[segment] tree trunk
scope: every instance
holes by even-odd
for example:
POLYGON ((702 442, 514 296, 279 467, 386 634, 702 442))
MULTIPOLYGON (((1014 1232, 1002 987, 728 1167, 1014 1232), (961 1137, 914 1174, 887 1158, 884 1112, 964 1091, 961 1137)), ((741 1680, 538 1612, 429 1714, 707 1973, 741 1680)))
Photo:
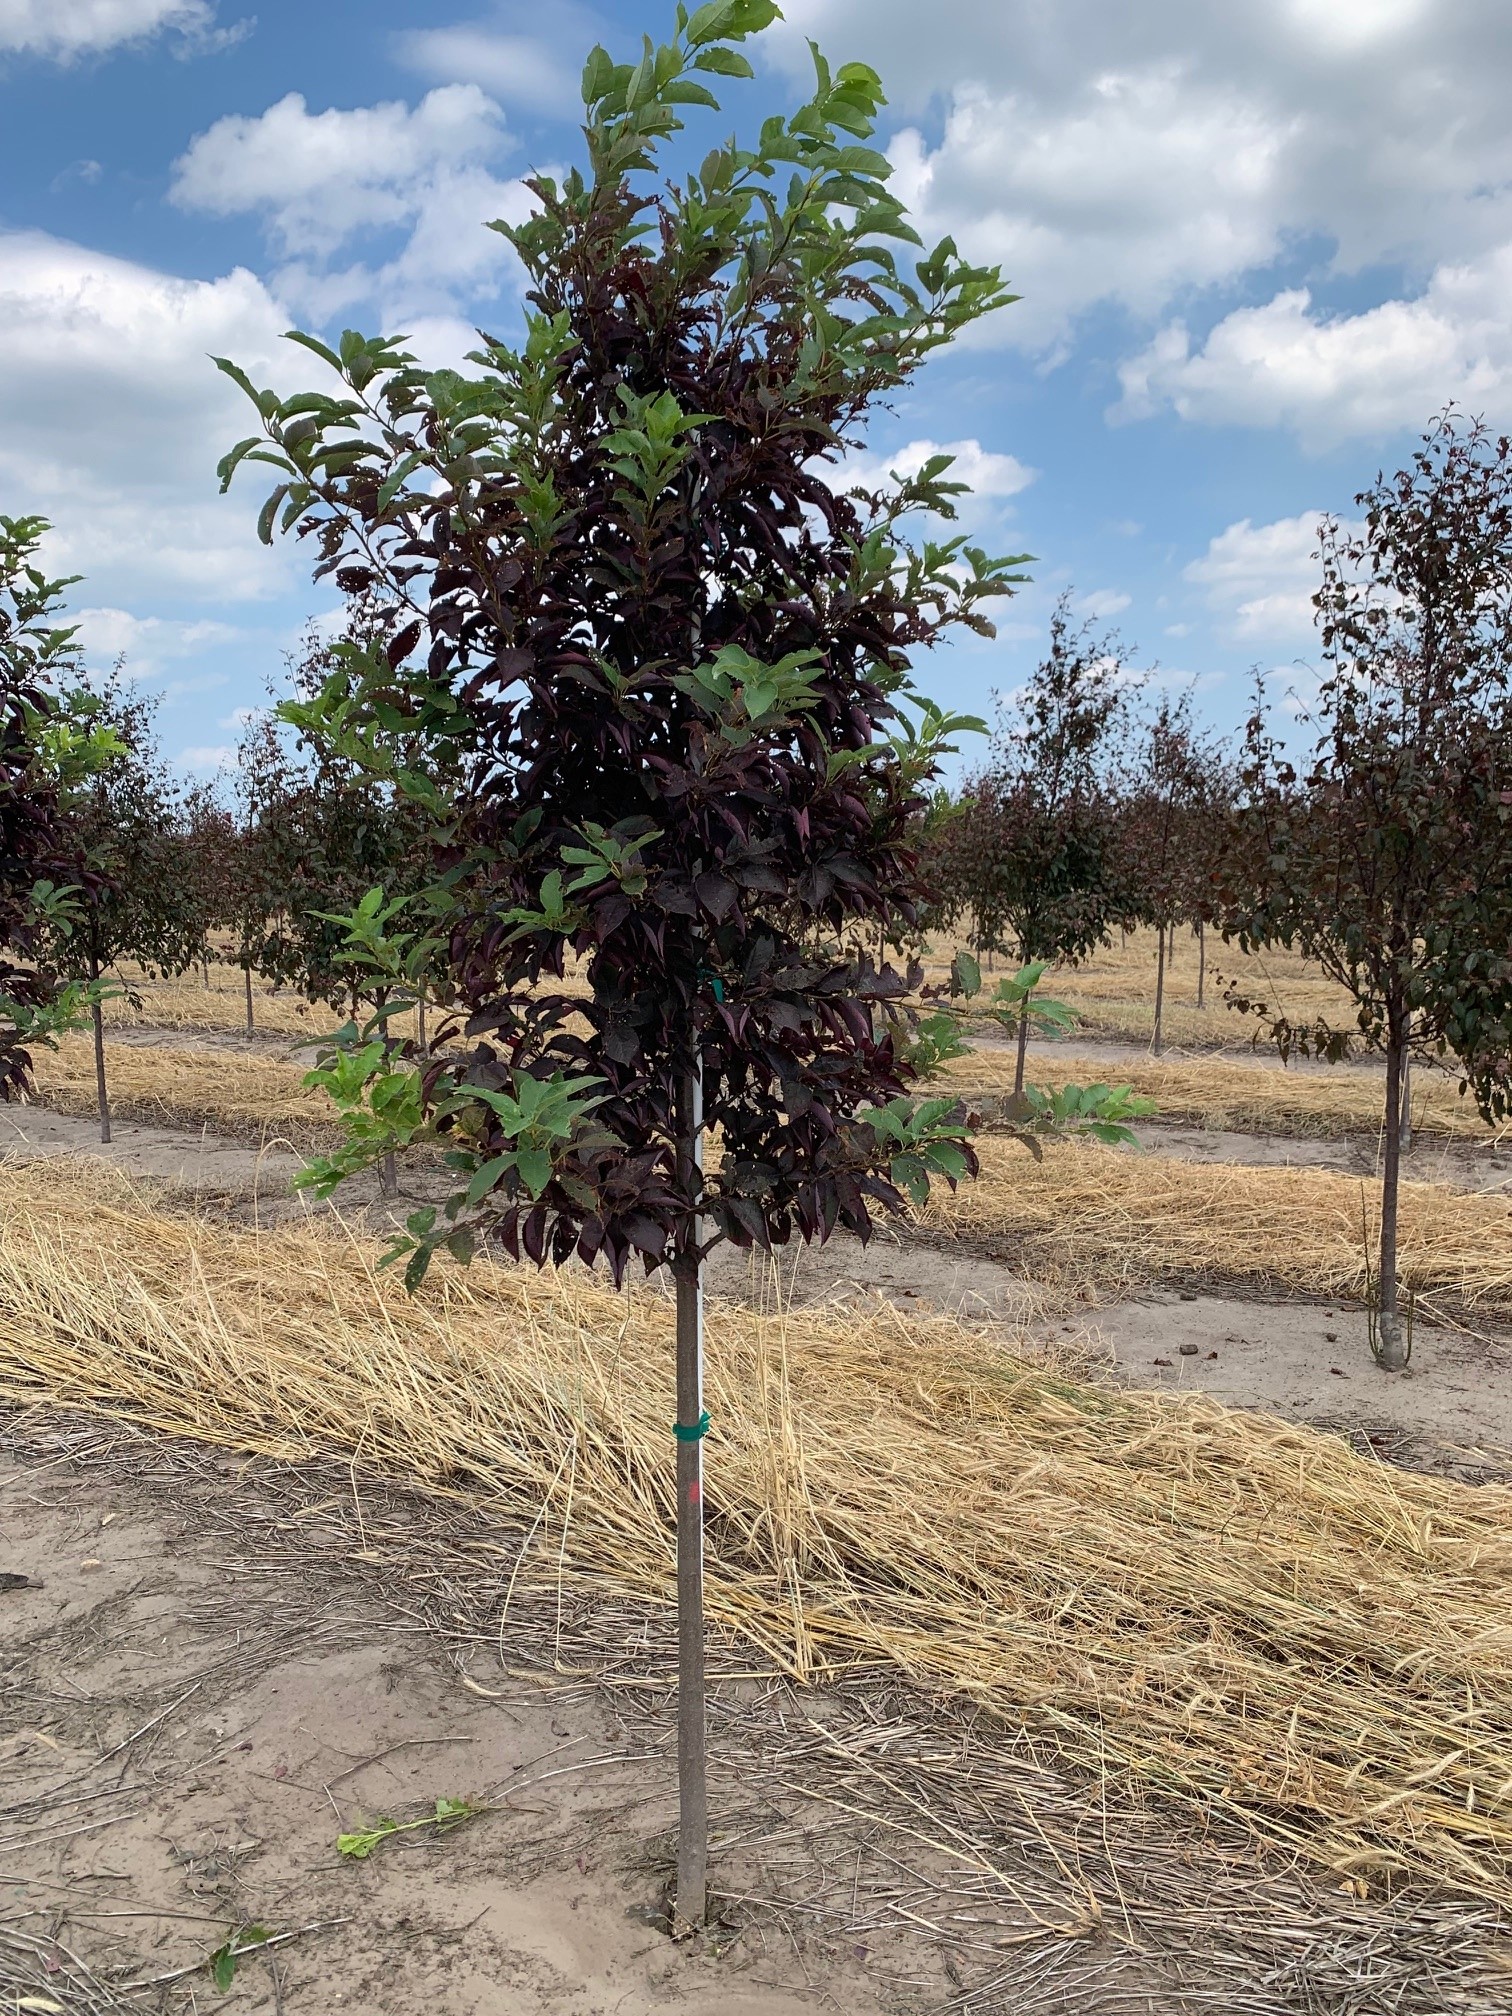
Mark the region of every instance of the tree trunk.
POLYGON ((1199 1010, 1203 1009, 1205 1002, 1205 922, 1199 919, 1198 930, 1199 965, 1196 1006, 1199 1010))
POLYGON ((427 1012, 425 996, 422 992, 417 1001, 417 1035, 419 1052, 422 1058, 428 1058, 429 1054, 427 1032, 427 1012))
POLYGON ((390 1150, 384 1154, 380 1167, 380 1185, 381 1195, 387 1199, 391 1199, 397 1195, 398 1188, 396 1151, 390 1150))
POLYGON ((245 983, 246 1033, 249 1038, 255 1034, 254 1015, 254 1001, 251 969, 249 964, 244 970, 245 983))
POLYGON ((92 943, 90 957, 90 978, 96 991, 92 1003, 92 1015, 100 1138, 102 1144, 109 1145, 112 1139, 111 1120, 107 1084, 103 1026, 103 1010, 97 991, 100 978, 100 966, 97 952, 92 943))
POLYGON ((1026 1067, 1026 1057, 1029 1023, 1029 1003, 1027 996, 1020 1004, 1014 1090, 1015 1096, 1021 1095, 1024 1087, 1026 1067))
POLYGON ((201 961, 204 991, 211 991, 210 966, 208 956, 201 961))
POLYGON ((1402 1065, 1401 1121, 1400 1144, 1403 1153, 1409 1151, 1412 1145, 1412 1071, 1410 1050, 1404 1050, 1402 1065))
POLYGON ((1152 1046, 1153 1054, 1159 1057, 1163 1049, 1163 1004, 1168 933, 1166 925, 1158 926, 1157 979, 1152 1046))
MULTIPOLYGON (((676 1293, 677 1483, 677 1559, 679 1639, 678 1723, 679 1823, 676 1918, 688 1927, 702 1925, 706 1914, 707 1862, 706 1726, 704 1648, 702 1440, 705 1424, 702 1395, 703 1312, 700 1220, 691 1219, 674 1266, 676 1293)), ((676 1125, 680 1187, 691 1197, 702 1185, 702 1066, 696 1059, 678 1082, 676 1125)))
POLYGON ((1407 1350, 1398 1303, 1397 1225, 1400 1164, 1404 1045, 1401 1036, 1393 1031, 1388 1040, 1386 1067, 1386 1099, 1378 1289, 1379 1362, 1386 1371, 1399 1371, 1407 1364, 1407 1350))

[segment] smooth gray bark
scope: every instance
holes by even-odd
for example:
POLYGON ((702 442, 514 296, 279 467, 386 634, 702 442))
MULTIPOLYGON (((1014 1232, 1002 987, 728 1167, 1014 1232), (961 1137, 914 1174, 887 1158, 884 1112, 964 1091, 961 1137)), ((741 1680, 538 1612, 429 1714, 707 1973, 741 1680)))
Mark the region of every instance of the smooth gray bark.
MULTIPOLYGON (((677 1438, 677 1561, 679 1640, 678 1718, 679 1828, 676 1915, 685 1925, 700 1926, 706 1917, 708 1837, 703 1562, 703 1485, 702 1442, 703 1312, 701 1235, 695 1218, 675 1264, 677 1422, 687 1433, 677 1438)), ((698 1062, 679 1081, 677 1108, 679 1178, 686 1194, 696 1194, 702 1174, 702 1082, 698 1062)))
POLYGON ((1384 1132, 1383 1177, 1378 1288, 1379 1363, 1387 1371, 1401 1371, 1409 1360, 1399 1304, 1398 1254, 1398 1213, 1401 1143, 1404 1045, 1399 1032, 1389 1034, 1386 1061, 1386 1103, 1384 1132))

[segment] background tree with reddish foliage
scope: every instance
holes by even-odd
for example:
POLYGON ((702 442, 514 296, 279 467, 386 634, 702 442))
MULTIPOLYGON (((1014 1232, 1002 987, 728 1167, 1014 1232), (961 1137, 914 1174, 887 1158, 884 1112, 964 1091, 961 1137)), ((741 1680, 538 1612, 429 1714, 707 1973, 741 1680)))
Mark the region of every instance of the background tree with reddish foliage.
POLYGON ((111 1125, 103 1028, 103 1002, 110 988, 123 985, 111 972, 124 960, 165 976, 182 974, 198 961, 203 949, 202 912, 195 883, 182 875, 183 815, 179 787, 161 758, 154 727, 155 701, 127 685, 119 670, 93 685, 87 699, 93 722, 109 739, 109 750, 83 774, 66 783, 60 794, 60 816, 68 847, 82 864, 81 889, 73 914, 54 922, 48 932, 50 955, 60 969, 89 989, 94 1035, 98 1111, 102 1143, 111 1141, 111 1125))
POLYGON ((1357 1043, 1385 1053, 1383 1176, 1375 1345, 1382 1366, 1400 1370, 1411 1348, 1400 1307, 1397 1219, 1405 1072, 1411 1054, 1451 1058, 1488 1119, 1508 1112, 1512 988, 1512 446, 1448 413, 1429 432, 1408 467, 1361 493, 1362 530, 1328 519, 1320 527, 1321 585, 1315 597, 1326 674, 1310 717, 1315 746, 1299 768, 1272 733, 1262 697, 1248 727, 1225 923, 1246 948, 1281 943, 1316 961, 1355 1001, 1355 1027, 1299 1026, 1266 1004, 1255 1004, 1286 1054, 1294 1050, 1341 1058, 1357 1043))
MULTIPOLYGON (((1072 622, 1070 594, 1062 596, 1052 617, 1049 650, 1024 688, 1002 708, 988 764, 966 784, 958 813, 944 825, 931 867, 948 903, 969 916, 979 952, 1012 951, 1021 964, 1075 961, 1106 941, 1109 931, 1134 918, 1139 908, 1120 834, 1126 751, 1128 679, 1120 640, 1072 622)), ((1015 1092, 1022 1092, 1030 1012, 1027 999, 1019 1018, 1015 1092)))
POLYGON ((1194 726, 1190 692, 1173 699, 1164 695, 1140 732, 1133 772, 1123 796, 1117 825, 1123 861, 1118 879, 1132 895, 1139 918, 1157 929, 1157 972, 1151 1049, 1162 1055, 1166 969, 1173 931, 1180 921, 1204 926, 1213 913, 1217 859, 1215 848, 1229 796, 1227 768, 1217 745, 1194 726))
MULTIPOLYGON (((351 952, 342 919, 375 887, 406 896, 433 883, 436 873, 430 819, 426 811, 319 735, 292 736, 271 713, 248 725, 239 753, 237 786, 244 848, 240 878, 245 962, 314 1001, 355 1017, 366 1000, 381 1006, 390 990, 386 979, 351 952)), ((312 626, 290 668, 297 705, 314 703, 344 662, 342 644, 362 652, 384 648, 387 637, 365 598, 351 604, 341 639, 330 641, 312 626)), ((426 753, 419 748, 404 751, 406 762, 422 765, 426 753)))
POLYGON ((480 1231, 531 1258, 671 1266, 678 1294, 678 1559, 683 1638, 679 1912, 703 1917, 700 1266, 715 1239, 763 1247, 871 1224, 973 1162, 947 1101, 915 1105, 883 1011, 910 983, 853 948, 916 904, 913 826, 949 736, 937 712, 906 727, 912 657, 957 624, 990 634, 984 604, 1009 590, 1013 567, 958 538, 910 543, 908 515, 954 513, 947 458, 876 490, 849 488, 837 464, 868 416, 941 343, 1006 299, 996 272, 966 266, 950 242, 905 267, 897 253, 916 239, 887 185, 891 164, 867 144, 882 94, 871 70, 816 61, 815 95, 792 116, 767 119, 754 148, 719 143, 682 182, 659 179, 658 151, 719 78, 752 74, 738 43, 776 17, 773 0, 711 0, 631 65, 594 50, 584 71, 588 173, 530 180, 535 214, 504 232, 528 274, 527 340, 518 351, 486 338, 467 373, 422 371, 396 343, 346 336, 338 352, 301 337, 338 378, 331 391, 280 399, 233 371, 258 406, 262 428, 224 463, 260 458, 279 474, 262 519, 313 538, 323 572, 391 609, 386 648, 348 646, 321 700, 287 712, 309 736, 393 783, 442 822, 448 878, 433 905, 460 1011, 444 1054, 400 1067, 370 1031, 348 1046, 343 1084, 363 1110, 330 1179, 423 1135, 441 1136, 460 1182, 444 1213, 416 1213, 407 1236, 412 1279, 441 1242, 463 1254, 480 1231), (407 760, 418 736, 462 782, 450 801, 407 760), (719 1166, 701 1167, 703 1128, 719 1129, 719 1166), (587 994, 563 987, 569 959, 581 963, 587 994))
POLYGON ((14 1100, 29 1088, 33 1047, 73 1024, 89 1006, 83 989, 60 978, 55 950, 69 941, 85 901, 99 894, 98 879, 87 870, 68 830, 61 803, 64 792, 85 780, 114 750, 114 740, 76 684, 82 675, 72 629, 57 622, 70 580, 48 578, 37 564, 48 524, 38 517, 0 518, 0 1099, 14 1100))

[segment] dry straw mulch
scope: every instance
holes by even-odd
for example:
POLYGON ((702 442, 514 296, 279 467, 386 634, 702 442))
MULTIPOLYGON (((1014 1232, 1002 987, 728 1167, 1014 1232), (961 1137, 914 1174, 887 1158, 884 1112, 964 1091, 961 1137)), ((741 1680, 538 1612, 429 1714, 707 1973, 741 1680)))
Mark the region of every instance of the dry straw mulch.
MULTIPOLYGON (((340 1141, 337 1113, 325 1091, 302 1083, 307 1068, 249 1046, 246 1053, 112 1042, 107 1045, 108 1092, 114 1115, 154 1125, 216 1132, 253 1142, 283 1141, 298 1152, 317 1152, 340 1141)), ((39 1102, 59 1112, 91 1117, 98 1111, 92 1040, 72 1035, 61 1039, 57 1049, 36 1052, 35 1072, 39 1102)))
MULTIPOLYGON (((1034 1054, 1027 1073, 1032 1082, 1051 1085, 1117 1083, 1156 1100, 1158 1120, 1265 1135, 1323 1139, 1379 1132, 1383 1124, 1384 1080, 1380 1074, 1347 1069, 1297 1071, 1270 1065, 1190 1058, 1159 1060, 1136 1055, 1113 1061, 1057 1052, 1034 1054)), ((1487 1126, 1469 1096, 1460 1097, 1457 1080, 1443 1072, 1417 1071, 1412 1084, 1413 1126, 1418 1133, 1489 1145, 1502 1130, 1487 1126)), ((1011 1092, 1016 1071, 1013 1049, 981 1047, 941 1068, 940 1085, 967 1098, 992 1098, 1011 1092)))
MULTIPOLYGON (((1415 1875, 1512 1906, 1512 1491, 1397 1473, 1353 1455, 1341 1440, 1209 1402, 1095 1388, 944 1321, 812 1311, 773 1318, 722 1305, 710 1317, 709 1608, 714 1622, 799 1679, 879 1667, 990 1711, 1088 1779, 1231 1821, 1363 1885, 1415 1875)), ((374 1267, 374 1246, 324 1221, 256 1234, 162 1212, 115 1173, 76 1164, 0 1168, 0 1398, 100 1408, 153 1428, 283 1458, 335 1452, 385 1476, 463 1497, 527 1536, 507 1549, 519 1591, 582 1586, 661 1605, 673 1600, 672 1312, 652 1291, 616 1295, 582 1275, 538 1276, 489 1264, 441 1272, 414 1303, 374 1267)))
MULTIPOLYGON (((1273 1293, 1362 1297, 1379 1236, 1380 1182, 1303 1168, 1191 1163, 1154 1154, 1075 1144, 1053 1145, 1038 1164, 1016 1143, 980 1140, 981 1175, 952 1193, 937 1188, 921 1218, 923 1232, 966 1240, 1046 1281, 1078 1284, 1104 1297, 1159 1281, 1237 1282, 1273 1293)), ((1462 1317, 1496 1321, 1512 1317, 1512 1200, 1498 1193, 1466 1193, 1435 1183, 1405 1182, 1400 1190, 1399 1237, 1403 1277, 1427 1306, 1462 1317)))
MULTIPOLYGON (((212 961, 208 989, 197 972, 166 979, 144 974, 127 964, 115 976, 123 980, 137 1000, 118 995, 105 1005, 106 1027, 202 1031, 209 1033, 243 1034, 246 1026, 245 981, 240 968, 212 961)), ((274 993, 269 983, 254 975, 254 1027, 257 1033, 310 1041, 336 1025, 339 1019, 323 1004, 312 1004, 286 989, 274 993)))

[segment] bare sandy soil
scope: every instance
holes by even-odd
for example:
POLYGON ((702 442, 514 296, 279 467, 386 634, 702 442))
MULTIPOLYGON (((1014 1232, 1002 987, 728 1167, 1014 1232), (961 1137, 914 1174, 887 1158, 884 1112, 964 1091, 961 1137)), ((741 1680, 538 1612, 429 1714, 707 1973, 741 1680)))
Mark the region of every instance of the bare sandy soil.
POLYGON ((714 1644, 711 1732, 715 1930, 674 1945, 664 1915, 674 1824, 670 1619, 583 1596, 505 1607, 518 1535, 474 1509, 426 1502, 342 1462, 276 1464, 153 1437, 122 1425, 40 1410, 0 1418, 0 2004, 40 2016, 185 2016, 215 2008, 311 2016, 348 2008, 383 2016, 787 2016, 829 2010, 852 2016, 1318 2016, 1503 2016, 1496 1913, 1469 1900, 1359 1897, 1262 1857, 1244 1836, 1122 1803, 1106 1784, 1074 1782, 968 1704, 929 1701, 883 1673, 804 1690, 756 1670, 748 1645, 714 1644), (383 1821, 423 1821, 444 1798, 474 1809, 449 1829, 412 1825, 354 1860, 337 1838, 383 1821), (227 1992, 212 1985, 215 1954, 275 1942, 242 1954, 227 1992))
POLYGON ((284 1198, 303 1158, 277 1147, 261 1150, 206 1129, 198 1133, 113 1118, 111 1144, 101 1145, 97 1120, 89 1117, 61 1114, 41 1106, 0 1106, 0 1152, 21 1159, 60 1154, 90 1155, 207 1199, 250 1199, 262 1192, 271 1201, 284 1198))
POLYGON ((877 2011, 866 1958, 735 1920, 716 1938, 674 1946, 660 1918, 672 1807, 665 1726, 629 1731, 605 1697, 491 1675, 470 1689, 439 1644, 365 1592, 221 1534, 196 1538, 206 1500, 235 1501, 236 1479, 204 1462, 177 1477, 200 1505, 176 1516, 116 1475, 10 1461, 0 1465, 0 1553, 5 1571, 29 1581, 0 1595, 5 1664, 0 1832, 0 1989, 31 1992, 23 2010, 99 2010, 130 2006, 179 2010, 218 2004, 206 1958, 252 1925, 288 1938, 240 1965, 228 2008, 309 2013, 344 2007, 396 2016, 653 2016, 795 2016, 803 2010, 877 2011), (362 1861, 337 1851, 343 1830, 432 1811, 437 1798, 466 1798, 481 1810, 444 1833, 427 1826, 391 1836, 362 1861))

